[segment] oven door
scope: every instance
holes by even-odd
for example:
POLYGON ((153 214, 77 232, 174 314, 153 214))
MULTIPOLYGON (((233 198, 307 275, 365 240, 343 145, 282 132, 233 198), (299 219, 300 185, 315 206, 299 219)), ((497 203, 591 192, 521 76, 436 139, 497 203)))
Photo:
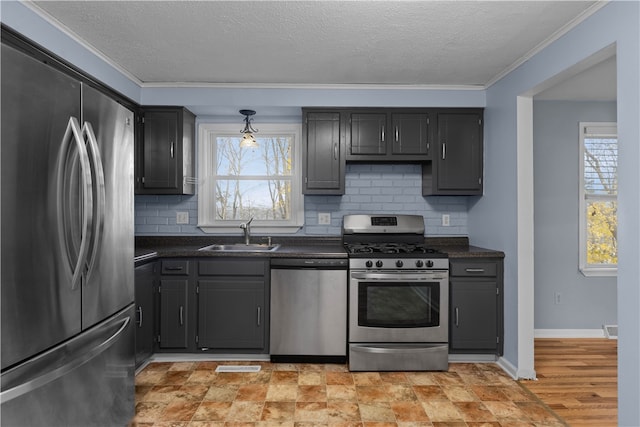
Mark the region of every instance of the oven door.
POLYGON ((446 343, 448 339, 448 274, 446 270, 431 271, 373 272, 356 270, 350 272, 349 297, 349 339, 351 343, 361 342, 374 343, 446 343))

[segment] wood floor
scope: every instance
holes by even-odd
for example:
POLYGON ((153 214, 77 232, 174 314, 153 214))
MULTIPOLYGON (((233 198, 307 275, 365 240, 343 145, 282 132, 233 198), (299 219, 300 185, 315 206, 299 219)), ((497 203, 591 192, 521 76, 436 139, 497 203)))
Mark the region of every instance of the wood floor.
POLYGON ((535 368, 538 381, 522 380, 519 382, 537 396, 570 426, 617 426, 617 340, 603 339, 535 339, 535 368))

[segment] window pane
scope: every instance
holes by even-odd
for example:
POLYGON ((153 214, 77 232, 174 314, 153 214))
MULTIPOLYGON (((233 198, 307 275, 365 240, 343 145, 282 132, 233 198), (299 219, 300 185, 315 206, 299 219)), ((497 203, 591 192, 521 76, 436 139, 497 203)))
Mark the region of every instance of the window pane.
POLYGON ((596 201, 586 200, 587 240, 587 264, 617 264, 617 201, 596 201))
POLYGON ((258 148, 246 148, 240 147, 241 137, 235 136, 216 137, 217 166, 216 170, 218 176, 292 176, 292 152, 293 137, 287 136, 260 137, 256 135, 258 148))
POLYGON ((239 180, 217 179, 215 193, 216 207, 216 219, 223 220, 246 220, 252 217, 257 220, 290 220, 291 184, 290 179, 252 180, 239 180))
POLYGON ((584 182, 586 194, 601 195, 617 195, 617 138, 584 137, 584 182))

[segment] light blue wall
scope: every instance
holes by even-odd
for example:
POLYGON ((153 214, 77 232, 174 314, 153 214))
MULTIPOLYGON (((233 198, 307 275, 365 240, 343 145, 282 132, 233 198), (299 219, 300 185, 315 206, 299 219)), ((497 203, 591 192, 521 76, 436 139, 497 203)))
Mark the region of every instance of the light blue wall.
POLYGON ((586 277, 578 271, 579 245, 578 241, 579 183, 579 122, 616 122, 616 102, 605 102, 534 101, 534 147, 534 209, 535 287, 535 329, 601 329, 604 324, 617 324, 617 289, 615 277, 586 277), (558 291, 561 295, 561 304, 555 304, 554 295, 558 291))
MULTIPOLYGON (((390 164, 348 164, 346 172, 346 190, 344 196, 305 196, 305 225, 298 235, 328 235, 339 236, 341 232, 342 215, 346 214, 367 213, 396 213, 417 214, 425 216, 425 235, 430 236, 467 236, 467 197, 458 196, 422 197, 421 165, 409 164, 394 165, 390 164), (331 213, 331 225, 318 225, 318 212, 331 213), (450 214, 450 226, 445 227, 441 225, 441 214, 450 214)), ((195 196, 136 196, 136 235, 204 235, 197 226, 197 195, 195 196), (176 211, 188 211, 190 218, 190 225, 176 225, 176 211)))
POLYGON ((518 366, 518 286, 517 149, 517 98, 564 70, 612 44, 617 44, 617 103, 619 139, 619 228, 618 323, 620 327, 618 359, 619 409, 619 424, 627 426, 640 426, 640 309, 640 286, 638 280, 640 269, 640 165, 640 83, 640 2, 614 2, 608 4, 569 32, 534 56, 488 89, 485 113, 485 195, 471 204, 468 216, 470 240, 481 246, 500 248, 506 253, 505 264, 505 358, 518 366))

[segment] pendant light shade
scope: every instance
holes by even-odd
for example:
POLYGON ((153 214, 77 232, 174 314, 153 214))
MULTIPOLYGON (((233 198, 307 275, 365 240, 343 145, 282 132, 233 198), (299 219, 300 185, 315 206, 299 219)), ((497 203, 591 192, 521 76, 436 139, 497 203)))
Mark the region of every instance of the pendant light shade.
POLYGON ((257 113, 253 110, 243 110, 245 109, 239 111, 239 113, 245 116, 245 127, 240 132, 244 135, 240 143, 240 147, 245 148, 254 148, 259 146, 253 134, 259 130, 253 128, 251 124, 251 118, 249 118, 257 113))

